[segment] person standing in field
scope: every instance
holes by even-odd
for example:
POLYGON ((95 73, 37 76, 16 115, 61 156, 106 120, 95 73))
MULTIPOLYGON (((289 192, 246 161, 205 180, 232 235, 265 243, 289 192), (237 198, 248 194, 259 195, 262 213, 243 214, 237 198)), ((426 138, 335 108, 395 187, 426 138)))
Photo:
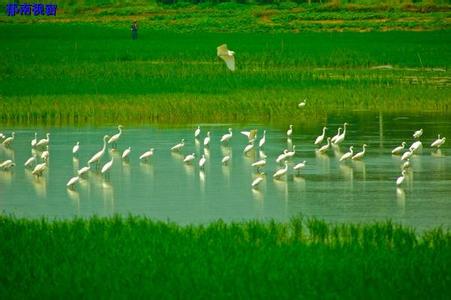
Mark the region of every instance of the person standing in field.
POLYGON ((136 21, 134 21, 131 26, 132 39, 135 40, 137 39, 138 33, 138 26, 136 21))

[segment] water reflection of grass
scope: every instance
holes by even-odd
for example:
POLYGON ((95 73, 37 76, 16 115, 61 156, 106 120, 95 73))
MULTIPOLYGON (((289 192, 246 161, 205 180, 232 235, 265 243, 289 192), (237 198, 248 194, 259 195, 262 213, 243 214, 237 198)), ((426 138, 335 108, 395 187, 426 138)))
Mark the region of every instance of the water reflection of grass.
POLYGON ((204 225, 183 226, 136 217, 91 218, 66 221, 31 220, 2 216, 0 220, 0 258, 2 287, 0 293, 3 297, 10 295, 27 298, 33 295, 75 297, 93 295, 104 297, 136 297, 151 296, 157 298, 209 298, 213 297, 276 298, 306 297, 311 298, 352 298, 358 295, 363 298, 442 298, 450 285, 451 253, 451 233, 440 227, 417 235, 414 230, 387 222, 364 225, 340 224, 331 225, 318 220, 293 219, 288 223, 250 221, 239 223, 226 223, 219 221, 204 225))

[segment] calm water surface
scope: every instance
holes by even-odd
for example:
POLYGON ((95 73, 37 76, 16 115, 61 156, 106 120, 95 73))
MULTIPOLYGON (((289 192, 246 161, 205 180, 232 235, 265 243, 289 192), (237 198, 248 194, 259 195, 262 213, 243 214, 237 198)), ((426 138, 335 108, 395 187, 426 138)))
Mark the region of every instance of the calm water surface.
POLYGON ((16 138, 10 149, 0 145, 0 162, 11 158, 18 165, 11 171, 0 171, 0 209, 6 214, 13 213, 18 216, 35 217, 43 216, 63 218, 78 216, 125 214, 137 214, 184 224, 206 222, 220 218, 225 220, 266 219, 288 220, 292 216, 300 213, 333 221, 367 222, 389 218, 400 223, 414 226, 420 230, 439 225, 451 228, 451 158, 450 141, 446 142, 439 152, 431 150, 429 146, 439 133, 451 138, 451 116, 417 116, 365 114, 355 114, 351 116, 332 116, 323 124, 308 127, 295 124, 291 144, 286 137, 286 128, 269 128, 261 125, 203 124, 200 142, 193 141, 194 125, 182 128, 126 127, 118 144, 119 151, 109 151, 102 160, 102 164, 115 157, 109 179, 93 171, 71 191, 66 188, 66 183, 87 161, 94 153, 101 149, 103 134, 116 134, 114 126, 99 128, 38 128, 38 138, 43 138, 47 131, 51 133, 49 169, 42 178, 37 179, 22 165, 31 155, 30 141, 34 136, 35 128, 2 128, 4 133, 16 132, 16 138), (247 141, 238 131, 259 128, 259 138, 263 129, 267 129, 267 142, 264 148, 268 163, 264 169, 267 175, 257 191, 250 188, 251 183, 256 176, 252 163, 259 159, 259 151, 252 151, 247 156, 242 153, 247 141), (423 152, 411 158, 412 167, 402 188, 397 188, 395 182, 401 171, 400 156, 391 156, 391 150, 403 141, 409 146, 413 141, 413 131, 423 127, 423 152), (316 154, 313 142, 320 133, 323 125, 328 126, 328 136, 335 135, 337 129, 346 120, 349 124, 347 137, 338 150, 329 150, 326 156, 316 154), (273 180, 272 175, 280 166, 274 160, 284 149, 296 145, 296 154, 289 164, 288 176, 280 180, 273 180), (340 164, 338 159, 352 144, 359 152, 363 143, 368 144, 367 154, 362 162, 349 161, 340 164), (228 146, 222 146, 218 140, 232 126, 234 135, 228 146), (139 156, 151 147, 155 148, 154 157, 147 163, 139 162, 139 156), (197 154, 196 163, 190 166, 183 163, 183 156, 193 152, 197 154), (209 150, 204 150, 202 142, 207 130, 212 132, 212 141, 209 150), (185 137, 185 146, 180 155, 168 150, 185 137), (307 165, 298 176, 290 167, 304 159, 307 165), (206 171, 200 171, 197 162, 203 152, 207 157, 206 171), (122 161, 120 155, 127 146, 132 146, 129 162, 122 161), (80 141, 80 152, 77 159, 73 158, 71 150, 76 141, 80 141), (230 166, 221 166, 221 160, 226 153, 232 156, 230 166))

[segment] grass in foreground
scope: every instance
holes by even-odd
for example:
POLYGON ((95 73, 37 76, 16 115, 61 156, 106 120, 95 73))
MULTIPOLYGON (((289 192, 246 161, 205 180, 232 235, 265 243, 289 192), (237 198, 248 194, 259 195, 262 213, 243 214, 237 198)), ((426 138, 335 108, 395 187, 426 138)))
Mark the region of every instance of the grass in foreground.
POLYGON ((417 235, 414 230, 387 222, 364 225, 340 224, 331 225, 315 219, 294 218, 288 223, 250 221, 230 224, 219 221, 206 225, 181 226, 171 223, 159 222, 140 217, 123 217, 79 219, 65 221, 31 220, 2 216, 0 220, 0 296, 5 299, 15 298, 76 297, 108 297, 201 298, 322 298, 363 298, 444 299, 449 297, 451 261, 451 232, 439 228, 417 235))

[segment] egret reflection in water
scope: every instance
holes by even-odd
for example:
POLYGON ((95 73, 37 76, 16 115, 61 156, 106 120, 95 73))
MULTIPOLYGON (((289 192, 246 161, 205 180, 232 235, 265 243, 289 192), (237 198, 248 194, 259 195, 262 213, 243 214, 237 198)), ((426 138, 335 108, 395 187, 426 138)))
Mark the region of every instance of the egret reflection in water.
MULTIPOLYGON (((170 219, 181 223, 204 222, 220 217, 226 220, 238 220, 249 217, 286 219, 295 214, 313 215, 331 220, 364 221, 389 218, 419 227, 429 227, 442 224, 449 226, 451 218, 451 205, 447 196, 451 193, 451 166, 446 142, 438 149, 430 149, 430 145, 437 137, 437 132, 450 136, 451 118, 436 118, 433 125, 421 124, 421 119, 402 119, 403 127, 396 120, 396 130, 390 131, 392 116, 382 118, 345 118, 348 124, 345 140, 322 153, 317 151, 321 145, 315 146, 314 142, 320 130, 327 125, 329 135, 335 134, 338 127, 343 125, 343 117, 330 118, 326 124, 319 124, 315 129, 294 124, 290 142, 286 137, 287 124, 274 128, 253 125, 245 126, 265 133, 264 153, 257 145, 262 136, 256 135, 254 148, 244 155, 243 150, 248 141, 242 134, 235 135, 225 144, 220 142, 221 136, 231 128, 236 133, 247 129, 231 125, 202 125, 201 139, 193 139, 193 126, 175 129, 124 128, 117 144, 117 151, 108 150, 99 160, 99 170, 94 167, 80 179, 73 193, 66 190, 66 183, 102 146, 105 133, 114 133, 112 128, 50 128, 49 159, 47 170, 40 178, 34 176, 22 165, 30 156, 30 141, 34 136, 35 128, 17 130, 14 142, 8 150, 0 145, 0 162, 13 157, 18 165, 10 172, 0 172, 0 204, 3 211, 32 216, 48 215, 66 217, 77 215, 87 216, 94 214, 103 215, 136 213, 162 219, 170 219), (423 150, 410 156, 411 165, 404 182, 398 189, 394 181, 401 175, 402 162, 399 155, 392 155, 390 151, 405 141, 413 145, 412 128, 423 127, 423 150), (364 142, 369 145, 362 160, 348 160, 339 164, 338 160, 353 144, 359 152, 364 142), (287 174, 277 179, 272 178, 274 173, 285 165, 276 163, 275 159, 286 147, 288 152, 295 152, 287 164, 287 174), (113 158, 109 180, 100 175, 101 167, 113 158), (267 174, 255 190, 250 186, 260 171, 267 174), (155 146, 155 154, 146 161, 140 161, 139 156, 147 151, 155 146), (251 165, 262 158, 268 161, 262 170, 258 171, 251 165), (168 150, 183 137, 184 145, 180 152, 168 150), (294 164, 306 160, 306 167, 297 174, 293 169, 294 164), (185 156, 195 152, 195 158, 191 164, 182 163, 185 156), (203 153, 206 159, 205 170, 200 172, 198 163, 203 153), (132 150, 127 160, 122 160, 121 153, 131 145, 132 150), (207 132, 211 132, 208 148, 201 144, 207 132), (78 140, 81 146, 75 158, 71 149, 78 140), (399 208, 401 199, 406 210, 401 216, 393 208, 399 208), (231 157, 226 165, 221 162, 225 156, 231 157), (198 200, 203 199, 200 207, 198 200), (381 128, 381 119, 385 122, 381 128)), ((38 138, 46 133, 38 132, 38 138)), ((43 149, 34 149, 38 154, 43 149)))

